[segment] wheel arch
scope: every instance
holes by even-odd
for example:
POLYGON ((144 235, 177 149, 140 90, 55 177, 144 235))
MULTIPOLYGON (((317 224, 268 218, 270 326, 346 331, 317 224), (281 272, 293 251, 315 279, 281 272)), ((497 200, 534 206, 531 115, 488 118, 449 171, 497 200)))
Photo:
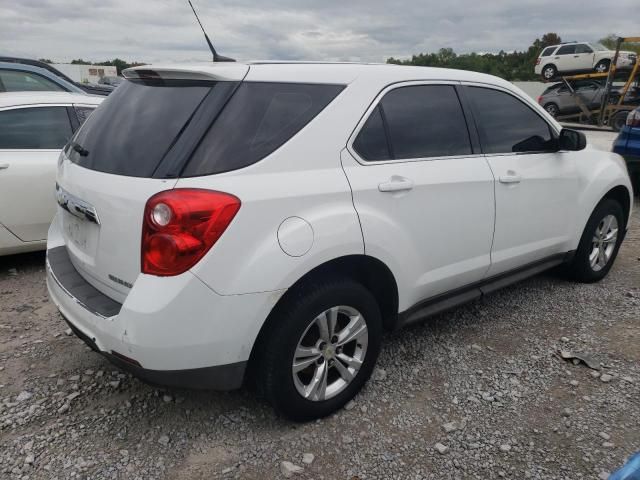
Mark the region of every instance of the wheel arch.
POLYGON ((622 185, 618 185, 609 190, 603 197, 601 201, 605 199, 611 199, 617 201, 622 206, 624 214, 625 229, 628 224, 629 220, 632 199, 631 197, 631 193, 626 187, 622 185))
POLYGON ((249 375, 256 370, 253 366, 256 360, 260 355, 266 333, 277 318, 280 311, 286 304, 289 298, 294 295, 302 288, 310 283, 320 279, 337 276, 343 276, 352 278, 362 284, 373 294, 380 308, 384 328, 390 330, 394 328, 397 322, 399 298, 397 282, 389 267, 382 261, 372 256, 361 254, 354 254, 336 258, 317 266, 300 277, 282 296, 274 306, 262 326, 254 342, 249 359, 249 375))

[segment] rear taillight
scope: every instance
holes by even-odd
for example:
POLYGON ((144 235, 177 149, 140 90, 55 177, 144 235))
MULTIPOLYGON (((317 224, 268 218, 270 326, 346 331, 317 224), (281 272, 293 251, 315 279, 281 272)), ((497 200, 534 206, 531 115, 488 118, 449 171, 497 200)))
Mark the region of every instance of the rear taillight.
POLYGON ((640 111, 638 110, 633 110, 635 111, 631 111, 627 117, 626 121, 626 125, 628 126, 635 127, 640 127, 640 111))
POLYGON ((537 102, 540 104, 542 104, 542 98, 544 97, 540 96, 537 98, 537 102))
POLYGON ((535 64, 535 65, 539 65, 541 61, 541 59, 539 58, 537 58, 535 64))
POLYGON ((169 276, 181 274, 197 263, 217 241, 229 225, 240 208, 241 202, 237 197, 226 193, 199 189, 175 189, 158 193, 149 199, 145 207, 142 234, 141 269, 143 273, 161 276, 169 276))

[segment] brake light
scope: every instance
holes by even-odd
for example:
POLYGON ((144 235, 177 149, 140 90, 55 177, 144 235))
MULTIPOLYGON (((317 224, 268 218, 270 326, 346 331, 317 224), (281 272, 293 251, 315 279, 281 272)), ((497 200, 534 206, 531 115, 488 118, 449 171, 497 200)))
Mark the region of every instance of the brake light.
POLYGON ((626 121, 626 125, 628 126, 635 127, 640 127, 640 111, 638 110, 633 110, 635 111, 631 111, 627 117, 626 121))
POLYGON ((542 104, 542 98, 544 97, 540 96, 537 98, 537 102, 540 104, 542 104))
POLYGON ((539 65, 541 61, 541 59, 539 58, 537 58, 535 64, 535 65, 539 65))
POLYGON ((175 189, 158 193, 148 200, 145 207, 142 232, 141 269, 143 273, 161 276, 173 276, 185 272, 199 261, 217 241, 231 222, 240 208, 241 202, 237 197, 226 193, 200 189, 175 189))

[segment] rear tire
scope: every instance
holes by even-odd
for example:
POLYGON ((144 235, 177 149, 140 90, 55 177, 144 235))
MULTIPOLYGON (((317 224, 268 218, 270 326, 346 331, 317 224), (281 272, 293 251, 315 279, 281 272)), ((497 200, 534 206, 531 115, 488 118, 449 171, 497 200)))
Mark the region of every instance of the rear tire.
POLYGON ((601 60, 595 65, 594 70, 595 72, 600 73, 605 73, 609 71, 610 65, 610 61, 608 60, 601 60))
POLYGON ((261 339, 260 352, 257 356, 255 378, 258 393, 269 402, 280 415, 295 421, 308 421, 329 415, 339 409, 356 395, 371 375, 379 353, 382 333, 382 320, 378 305, 372 294, 362 285, 351 279, 334 279, 314 282, 292 289, 289 296, 270 319, 265 336, 261 339), (349 333, 361 333, 348 343, 349 333), (323 333, 322 325, 329 326, 323 333))
POLYGON ((552 64, 548 64, 543 67, 541 74, 543 81, 549 81, 556 77, 557 75, 557 68, 552 64))
POLYGON ((617 201, 610 199, 604 199, 598 204, 587 223, 574 258, 566 271, 573 280, 584 283, 591 283, 599 281, 607 275, 613 264, 617 255, 622 239, 625 226, 624 212, 621 206, 617 201))
POLYGON ((626 124, 626 119, 629 113, 628 111, 617 111, 611 118, 609 122, 611 127, 614 131, 619 132, 626 124))
POLYGON ((545 104, 543 108, 554 118, 558 116, 560 112, 559 113, 559 108, 557 104, 556 104, 552 102, 550 103, 545 104))

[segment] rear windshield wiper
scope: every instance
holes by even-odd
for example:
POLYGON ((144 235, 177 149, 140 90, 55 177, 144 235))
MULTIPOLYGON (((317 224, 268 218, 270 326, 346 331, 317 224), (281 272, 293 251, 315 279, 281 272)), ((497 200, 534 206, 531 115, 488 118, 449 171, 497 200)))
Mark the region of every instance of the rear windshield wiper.
POLYGON ((78 143, 74 142, 70 143, 71 148, 81 156, 85 157, 89 155, 89 151, 83 147, 78 143))

